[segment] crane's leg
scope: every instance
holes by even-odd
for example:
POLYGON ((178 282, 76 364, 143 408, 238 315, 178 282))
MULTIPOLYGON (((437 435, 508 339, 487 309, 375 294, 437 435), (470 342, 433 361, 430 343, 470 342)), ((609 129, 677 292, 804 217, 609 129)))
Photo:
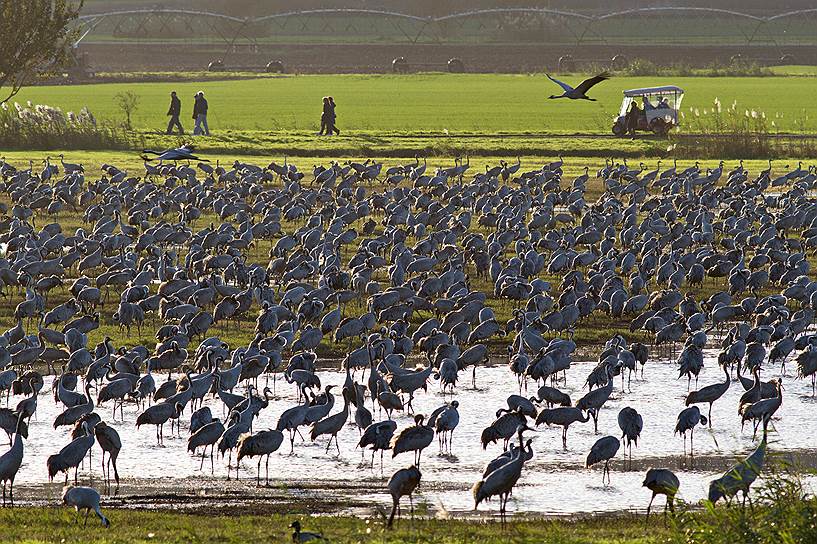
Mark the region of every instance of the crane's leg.
POLYGON ((259 458, 257 468, 257 487, 260 487, 260 468, 262 457, 263 456, 259 456, 259 458))
POLYGON ((89 513, 90 513, 90 509, 86 508, 84 519, 84 526, 87 526, 87 522, 89 513))
POLYGON ((708 419, 708 423, 711 430, 712 427, 712 419, 711 412, 713 403, 711 401, 709 404, 708 419))
POLYGON ((270 454, 267 454, 266 462, 265 465, 266 469, 265 484, 267 486, 269 486, 269 464, 270 454))
POLYGON ((203 466, 204 460, 206 456, 206 450, 207 448, 205 444, 205 447, 201 455, 200 471, 204 470, 203 469, 203 466))
POLYGON ((109 456, 108 462, 109 464, 108 470, 109 478, 110 480, 110 465, 112 464, 114 472, 114 478, 118 488, 119 484, 119 479, 117 465, 117 461, 118 453, 116 457, 109 456))
POLYGON ((652 503, 653 503, 655 496, 656 496, 654 492, 653 493, 651 499, 648 505, 646 516, 649 517, 652 503))
POLYGON ((104 449, 102 452, 101 461, 101 467, 103 474, 103 481, 106 485, 107 486, 108 481, 107 479, 105 463, 105 457, 106 453, 104 449))
POLYGON ((694 457, 694 450, 693 446, 694 434, 694 427, 690 432, 690 458, 694 457))

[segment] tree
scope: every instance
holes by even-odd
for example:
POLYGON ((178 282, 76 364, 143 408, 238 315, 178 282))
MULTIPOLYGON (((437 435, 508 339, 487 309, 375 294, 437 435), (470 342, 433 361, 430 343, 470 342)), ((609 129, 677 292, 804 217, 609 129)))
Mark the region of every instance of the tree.
POLYGON ((0 89, 7 88, 8 95, 0 99, 0 103, 5 102, 13 96, 36 75, 55 71, 64 66, 69 57, 69 48, 77 33, 68 28, 69 24, 76 19, 83 4, 82 0, 75 2, 68 0, 0 0, 0 89))
POLYGON ((114 97, 114 100, 119 108, 125 116, 126 120, 125 125, 128 130, 132 129, 131 117, 133 112, 135 112, 138 107, 139 97, 131 91, 118 92, 114 97))

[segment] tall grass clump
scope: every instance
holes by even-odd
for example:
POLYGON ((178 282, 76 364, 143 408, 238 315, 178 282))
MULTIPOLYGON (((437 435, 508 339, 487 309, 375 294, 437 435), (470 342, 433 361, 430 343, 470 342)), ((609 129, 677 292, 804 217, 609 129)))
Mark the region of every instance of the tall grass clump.
POLYGON ((85 106, 79 113, 69 112, 65 113, 61 109, 46 105, 28 103, 24 106, 15 102, 12 106, 7 103, 0 104, 0 148, 13 149, 128 149, 135 140, 133 133, 120 126, 105 122, 99 122, 85 106))
POLYGON ((711 108, 690 107, 687 112, 679 112, 679 127, 673 131, 671 138, 675 144, 676 154, 689 157, 716 156, 723 158, 766 158, 772 156, 773 143, 769 137, 776 128, 774 121, 769 121, 764 111, 741 109, 735 100, 729 108, 723 108, 720 100, 716 98, 711 108))
POLYGON ((756 482, 751 493, 753 501, 743 506, 740 500, 733 500, 731 504, 720 503, 714 505, 705 500, 703 510, 682 508, 682 512, 673 522, 671 541, 682 544, 788 544, 817 542, 817 498, 807 494, 797 473, 793 471, 789 472, 784 466, 777 463, 770 463, 766 469, 763 481, 756 482))
POLYGON ((805 158, 817 156, 815 140, 805 133, 808 118, 804 113, 802 118, 794 123, 800 127, 800 134, 781 134, 776 123, 782 118, 782 114, 776 113, 773 118, 767 116, 765 112, 754 109, 742 109, 734 100, 729 108, 723 108, 720 100, 715 98, 712 108, 689 108, 687 112, 679 111, 679 126, 670 135, 675 155, 680 158, 705 158, 709 157, 743 159, 763 159, 796 156, 805 158))

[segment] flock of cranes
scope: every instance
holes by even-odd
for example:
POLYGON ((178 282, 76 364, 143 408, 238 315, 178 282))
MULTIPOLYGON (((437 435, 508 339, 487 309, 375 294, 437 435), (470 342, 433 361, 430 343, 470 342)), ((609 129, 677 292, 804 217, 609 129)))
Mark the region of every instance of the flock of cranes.
MULTIPOLYGON (((773 367, 794 361, 800 378, 817 376, 817 336, 810 332, 817 303, 817 282, 810 279, 810 256, 817 245, 817 175, 812 168, 751 173, 743 167, 644 169, 610 161, 594 174, 564 177, 562 159, 525 172, 520 161, 473 171, 469 160, 433 171, 421 160, 387 169, 374 161, 335 163, 304 173, 292 164, 168 164, 173 159, 194 158, 192 147, 155 153, 161 161, 139 173, 104 164, 99 176, 67 163, 23 170, 0 160, 1 190, 10 203, 0 205, 0 288, 13 307, 13 326, 0 336, 0 426, 9 436, 9 448, 0 458, 4 505, 26 454, 26 441, 62 441, 61 426, 72 428, 69 442, 49 456, 43 469, 50 479, 65 475, 65 503, 97 514, 107 527, 96 490, 79 487, 78 470, 97 446, 101 449, 105 485, 119 484, 117 462, 129 449, 99 409, 107 403, 123 422, 125 404, 140 411, 132 424, 154 426, 158 446, 189 420, 188 448, 215 472, 214 452, 227 459, 227 479, 245 458, 257 460, 256 481, 269 483, 269 455, 294 453, 300 442, 324 440, 343 456, 337 436, 348 424, 360 430, 359 446, 375 455, 412 456, 412 466, 396 471, 385 486, 394 504, 388 524, 420 485, 422 454, 437 438, 441 454, 480 446, 454 441, 461 405, 469 403, 463 372, 476 384, 477 367, 504 357, 519 386, 501 407, 485 406, 481 448, 503 446, 473 486, 474 506, 495 497, 504 520, 509 499, 535 453, 529 433, 542 425, 563 427, 561 443, 537 446, 568 449, 568 428, 591 421, 599 434, 599 415, 614 393, 626 399, 625 379, 662 357, 673 359, 690 389, 704 366, 703 348, 717 346, 725 380, 693 390, 679 406, 674 431, 688 437, 691 456, 695 426, 712 425, 711 410, 736 378, 744 391, 734 421, 717 421, 725 427, 748 423, 763 435, 754 452, 710 484, 710 500, 746 495, 764 465, 768 430, 783 401, 782 379, 763 380, 773 367), (574 334, 598 318, 626 323, 637 342, 615 333, 603 347, 585 382, 587 391, 574 402, 561 388, 577 350, 574 334), (322 385, 318 351, 330 341, 343 350, 343 386, 322 385), (435 381, 446 400, 432 414, 415 413, 411 402, 435 381), (43 402, 63 406, 50 431, 28 432, 43 402), (247 345, 234 345, 228 329, 255 315, 255 328, 247 345), (131 330, 155 329, 155 346, 131 345, 131 330), (275 428, 259 429, 253 425, 263 410, 280 412, 275 428), (60 212, 81 215, 82 226, 71 231, 60 225, 60 212), (298 394, 295 405, 279 399, 275 391, 283 386, 298 394), (394 412, 414 413, 414 424, 398 427, 394 412), (102 336, 98 328, 116 325, 116 337, 102 336), (502 315, 498 300, 508 301, 516 310, 502 315), (222 407, 220 418, 204 400, 222 407), (602 188, 591 200, 594 183, 602 188)), ((586 455, 586 467, 603 464, 602 480, 610 482, 610 464, 621 449, 631 457, 645 423, 636 406, 625 406, 618 414, 619 433, 601 436, 586 455)), ((643 485, 672 504, 681 482, 666 467, 649 469, 643 485)))

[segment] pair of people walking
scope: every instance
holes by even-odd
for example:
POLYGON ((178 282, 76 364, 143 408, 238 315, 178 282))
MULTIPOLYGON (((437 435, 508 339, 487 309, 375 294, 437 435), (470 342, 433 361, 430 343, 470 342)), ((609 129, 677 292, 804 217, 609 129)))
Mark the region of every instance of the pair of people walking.
MULTIPOLYGON (((194 96, 194 104, 192 117, 195 123, 193 133, 195 135, 210 135, 207 120, 208 104, 203 92, 199 91, 194 96)), ((184 130, 180 122, 179 118, 181 111, 181 101, 174 90, 171 94, 171 103, 167 114, 170 118, 166 132, 168 134, 172 134, 174 128, 178 128, 179 134, 184 134, 184 130)))
POLYGON ((321 117, 321 126, 318 135, 339 135, 340 131, 336 125, 336 105, 332 96, 323 97, 323 109, 321 117))

